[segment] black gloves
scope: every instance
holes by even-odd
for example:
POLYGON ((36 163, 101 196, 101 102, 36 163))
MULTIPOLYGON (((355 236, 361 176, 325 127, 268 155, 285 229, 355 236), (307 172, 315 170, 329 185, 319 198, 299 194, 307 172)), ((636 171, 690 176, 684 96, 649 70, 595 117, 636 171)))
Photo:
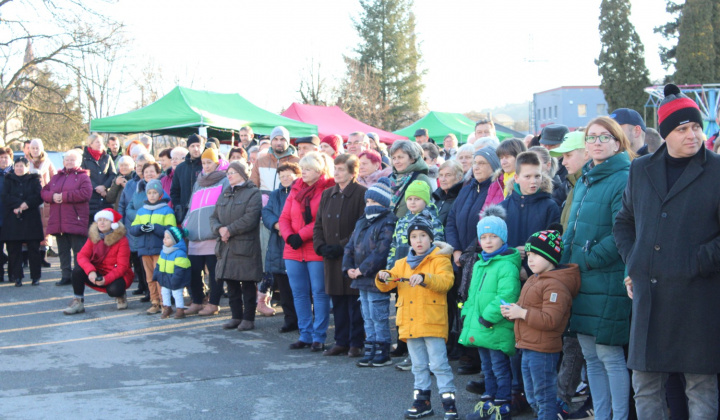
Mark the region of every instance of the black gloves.
POLYGON ((343 257, 344 250, 342 246, 338 245, 322 245, 319 250, 320 251, 320 255, 328 259, 337 259, 343 257))
POLYGON ((289 236, 288 237, 286 241, 291 247, 296 250, 298 249, 302 246, 303 242, 303 241, 299 234, 293 234, 289 236))
POLYGON ((154 231, 154 225, 148 222, 148 223, 145 224, 140 226, 140 229, 142 232, 149 233, 154 231))
POLYGON ((480 324, 487 328, 491 328, 495 325, 494 324, 486 320, 481 316, 480 315, 479 320, 480 324))

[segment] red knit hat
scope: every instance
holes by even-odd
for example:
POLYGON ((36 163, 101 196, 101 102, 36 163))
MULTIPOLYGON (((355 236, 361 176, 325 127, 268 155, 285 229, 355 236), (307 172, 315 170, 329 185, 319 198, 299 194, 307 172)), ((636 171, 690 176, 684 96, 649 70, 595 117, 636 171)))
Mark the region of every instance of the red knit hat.
POLYGON ((322 139, 321 143, 325 143, 332 147, 336 154, 339 153, 340 146, 342 145, 343 141, 342 137, 338 135, 334 134, 326 136, 322 139))
POLYGON ((122 216, 118 212, 111 208, 107 208, 97 212, 94 217, 94 221, 97 222, 101 218, 112 221, 111 226, 113 230, 119 228, 119 223, 122 219, 122 216))
POLYGON ((685 95, 681 93, 680 89, 674 84, 667 84, 664 89, 664 98, 658 109, 658 114, 659 132, 662 138, 666 138, 674 129, 681 125, 691 122, 695 122, 703 126, 703 119, 697 103, 685 95))

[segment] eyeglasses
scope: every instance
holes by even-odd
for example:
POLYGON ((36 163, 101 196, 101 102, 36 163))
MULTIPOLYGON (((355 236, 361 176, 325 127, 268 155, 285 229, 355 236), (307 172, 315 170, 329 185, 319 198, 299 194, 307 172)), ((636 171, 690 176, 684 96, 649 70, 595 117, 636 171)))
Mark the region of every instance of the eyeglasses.
POLYGON ((227 175, 236 175, 239 173, 237 172, 228 170, 227 173, 227 175))
POLYGON ((589 144, 592 144, 596 142, 596 141, 600 141, 602 143, 606 143, 610 141, 611 140, 616 140, 614 136, 607 134, 608 135, 603 135, 595 136, 589 135, 585 137, 585 142, 589 144))
POLYGON ((361 145, 365 143, 361 140, 356 140, 358 141, 349 141, 345 144, 348 145, 361 145))

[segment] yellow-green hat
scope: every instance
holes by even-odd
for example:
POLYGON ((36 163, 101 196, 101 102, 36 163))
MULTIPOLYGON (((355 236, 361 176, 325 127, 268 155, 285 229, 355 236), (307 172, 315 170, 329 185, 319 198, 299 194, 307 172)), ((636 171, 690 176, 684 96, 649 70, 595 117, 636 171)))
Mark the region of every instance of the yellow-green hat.
POLYGON ((585 135, 584 131, 575 131, 566 133, 561 144, 557 148, 550 150, 551 156, 556 157, 562 157, 563 153, 571 152, 571 151, 585 148, 585 135))
POLYGON ((404 197, 404 201, 410 196, 415 196, 420 198, 424 200, 426 204, 430 204, 431 191, 429 186, 425 181, 414 180, 407 188, 404 197))

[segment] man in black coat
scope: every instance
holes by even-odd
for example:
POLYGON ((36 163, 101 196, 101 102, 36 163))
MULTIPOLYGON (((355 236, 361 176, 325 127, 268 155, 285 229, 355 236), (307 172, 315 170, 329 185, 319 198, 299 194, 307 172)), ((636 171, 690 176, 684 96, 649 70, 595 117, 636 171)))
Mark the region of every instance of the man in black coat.
POLYGON ((628 276, 625 281, 629 296, 633 299, 633 313, 629 347, 628 368, 632 369, 638 419, 667 419, 664 384, 670 372, 679 372, 685 375, 690 418, 715 419, 718 414, 717 374, 720 370, 720 196, 717 192, 717 183, 720 178, 720 156, 706 150, 701 139, 703 119, 696 103, 681 93, 677 86, 670 84, 665 87, 665 97, 658 110, 659 132, 666 142, 655 154, 636 159, 631 166, 628 184, 623 197, 623 206, 616 218, 614 234, 619 252, 626 264, 628 276))
POLYGON ((205 148, 206 139, 202 136, 195 134, 191 134, 187 140, 187 148, 189 152, 184 161, 177 165, 174 172, 173 179, 170 190, 170 195, 174 210, 176 219, 179 223, 183 221, 188 209, 193 187, 198 177, 202 170, 201 156, 205 148))

